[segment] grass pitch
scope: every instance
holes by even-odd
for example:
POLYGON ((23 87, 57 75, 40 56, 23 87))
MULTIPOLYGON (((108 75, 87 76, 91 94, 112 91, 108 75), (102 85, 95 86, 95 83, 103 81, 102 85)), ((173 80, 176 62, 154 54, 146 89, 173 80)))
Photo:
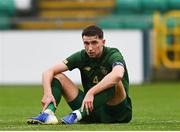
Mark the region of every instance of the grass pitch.
MULTIPOLYGON (((27 130, 25 131, 32 130, 38 130, 42 131, 46 130, 61 131, 65 131, 76 130, 81 131, 85 130, 89 131, 93 130, 100 131, 109 131, 113 130, 117 131, 126 130, 134 131, 139 130, 171 130, 169 131, 176 130, 180 130, 180 82, 176 82, 170 83, 162 82, 164 83, 153 83, 149 84, 137 85, 130 86, 130 93, 133 105, 133 118, 131 122, 127 124, 84 124, 62 125, 30 125, 26 124, 26 120, 28 117, 35 116, 40 112, 41 108, 41 104, 42 90, 41 86, 24 86, 20 85, 20 86, 15 85, 7 86, 0 86, 0 130, 14 130, 18 131, 27 130)), ((59 106, 56 114, 58 117, 62 117, 71 111, 69 107, 68 107, 63 99, 59 106)))

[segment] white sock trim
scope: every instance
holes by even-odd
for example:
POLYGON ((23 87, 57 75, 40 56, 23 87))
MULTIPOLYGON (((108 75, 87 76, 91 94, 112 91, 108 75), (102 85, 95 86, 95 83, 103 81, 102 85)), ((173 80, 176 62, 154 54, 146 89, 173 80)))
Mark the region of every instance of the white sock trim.
POLYGON ((54 113, 51 109, 47 109, 43 112, 46 113, 47 113, 51 115, 54 115, 54 113))
POLYGON ((76 113, 77 117, 77 121, 80 121, 82 118, 82 116, 79 110, 76 110, 71 113, 76 113))

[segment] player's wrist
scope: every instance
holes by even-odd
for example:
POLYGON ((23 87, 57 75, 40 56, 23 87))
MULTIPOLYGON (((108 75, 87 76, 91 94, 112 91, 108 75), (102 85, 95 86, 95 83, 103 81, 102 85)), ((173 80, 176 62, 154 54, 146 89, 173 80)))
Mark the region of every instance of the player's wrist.
POLYGON ((52 93, 51 88, 44 88, 44 95, 52 95, 52 93))
POLYGON ((52 97, 53 96, 52 93, 45 93, 44 95, 45 99, 46 97, 47 99, 52 97))
POLYGON ((89 94, 95 95, 95 91, 92 87, 88 92, 89 92, 89 94))

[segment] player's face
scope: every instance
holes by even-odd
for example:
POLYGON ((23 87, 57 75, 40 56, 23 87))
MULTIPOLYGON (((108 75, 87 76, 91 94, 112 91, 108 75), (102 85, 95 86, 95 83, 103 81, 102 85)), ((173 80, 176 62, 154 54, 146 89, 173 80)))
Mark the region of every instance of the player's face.
POLYGON ((92 58, 99 58, 101 55, 103 51, 103 45, 105 44, 105 40, 97 38, 99 37, 97 36, 83 36, 83 41, 85 49, 85 50, 91 59, 92 58))

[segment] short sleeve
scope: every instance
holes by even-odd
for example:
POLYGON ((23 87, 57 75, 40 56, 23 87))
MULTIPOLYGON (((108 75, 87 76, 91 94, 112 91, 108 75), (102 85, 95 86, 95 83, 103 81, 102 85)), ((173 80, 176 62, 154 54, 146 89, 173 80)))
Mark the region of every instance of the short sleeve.
POLYGON ((79 68, 81 63, 81 52, 80 51, 73 54, 67 58, 63 61, 66 66, 67 64, 68 69, 71 70, 76 69, 74 68, 79 68))
POLYGON ((117 51, 113 53, 110 58, 110 62, 112 66, 113 67, 117 65, 120 65, 124 67, 125 65, 124 59, 121 53, 117 50, 115 50, 117 51))

